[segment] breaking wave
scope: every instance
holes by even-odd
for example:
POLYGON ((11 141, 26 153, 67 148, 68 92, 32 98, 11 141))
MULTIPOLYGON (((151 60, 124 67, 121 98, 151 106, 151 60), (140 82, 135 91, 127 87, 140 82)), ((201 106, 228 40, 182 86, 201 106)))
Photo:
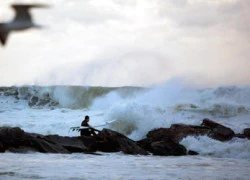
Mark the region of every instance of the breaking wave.
POLYGON ((141 88, 133 87, 123 87, 119 88, 103 87, 94 87, 72 86, 50 86, 46 87, 38 86, 24 86, 20 87, 0 87, 0 95, 5 96, 12 96, 18 99, 27 100, 29 106, 32 107, 44 107, 42 106, 51 107, 55 106, 67 108, 74 109, 88 108, 93 102, 97 97, 103 96, 112 91, 114 91, 122 97, 126 97, 131 95, 135 92, 141 90, 141 88))
POLYGON ((163 127, 168 127, 172 124, 177 123, 181 123, 199 125, 204 118, 210 118, 233 129, 236 133, 241 131, 244 128, 250 127, 250 87, 239 87, 233 86, 208 89, 199 89, 191 88, 176 82, 168 82, 166 84, 150 88, 132 87, 94 87, 72 86, 50 86, 46 87, 36 86, 10 87, 4 87, 0 88, 0 96, 12 96, 18 101, 25 101, 29 106, 29 108, 51 108, 53 109, 68 108, 67 112, 72 112, 69 110, 84 110, 87 114, 88 111, 97 113, 102 115, 93 118, 102 119, 99 121, 110 122, 107 127, 127 135, 134 139, 139 139, 145 136, 148 131, 154 128, 163 127))

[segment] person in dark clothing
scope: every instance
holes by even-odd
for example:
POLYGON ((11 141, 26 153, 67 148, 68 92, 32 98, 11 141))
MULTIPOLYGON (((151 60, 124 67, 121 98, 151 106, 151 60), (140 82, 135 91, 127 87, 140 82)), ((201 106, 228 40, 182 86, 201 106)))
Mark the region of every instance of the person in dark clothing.
POLYGON ((92 127, 88 124, 89 120, 89 116, 85 116, 85 119, 82 121, 81 126, 86 127, 86 128, 80 130, 81 137, 82 136, 95 136, 96 134, 95 130, 96 132, 97 130, 92 127))

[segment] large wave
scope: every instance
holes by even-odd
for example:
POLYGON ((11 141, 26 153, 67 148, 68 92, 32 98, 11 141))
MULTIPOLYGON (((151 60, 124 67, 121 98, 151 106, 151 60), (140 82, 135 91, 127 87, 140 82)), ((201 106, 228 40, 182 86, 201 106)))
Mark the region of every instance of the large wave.
POLYGON ((135 87, 122 87, 118 88, 106 87, 98 87, 76 86, 26 86, 16 87, 0 87, 0 95, 5 96, 12 96, 18 99, 27 100, 28 105, 31 107, 51 107, 55 106, 73 109, 79 109, 86 108, 90 107, 94 100, 99 97, 107 94, 110 92, 114 91, 122 97, 126 97, 131 95, 135 92, 140 90, 143 88, 135 87))
POLYGON ((174 123, 182 123, 199 125, 204 118, 209 118, 230 127, 237 132, 241 132, 243 128, 246 128, 250 126, 249 117, 250 119, 250 87, 239 87, 233 86, 204 89, 197 89, 191 88, 176 82, 170 82, 163 85, 157 86, 153 88, 144 89, 143 91, 137 92, 134 95, 127 98, 122 98, 114 91, 100 97, 96 98, 91 107, 91 108, 96 109, 105 110, 105 114, 104 117, 105 121, 112 121, 109 126, 109 127, 121 132, 135 139, 142 138, 147 132, 153 128, 162 127, 168 127, 174 123))
MULTIPOLYGON (((80 134, 68 133, 69 127, 79 125, 84 115, 90 115, 91 119, 91 125, 113 129, 126 135, 135 140, 141 139, 145 137, 147 132, 155 128, 164 127, 168 127, 172 124, 177 123, 200 125, 204 118, 208 118, 233 129, 235 133, 241 133, 243 129, 250 127, 250 87, 241 87, 233 86, 204 89, 191 88, 178 82, 171 82, 150 88, 128 87, 119 87, 115 88, 105 87, 58 86, 41 87, 37 86, 9 87, 4 87, 0 88, 0 96, 2 96, 0 104, 0 117, 2 125, 15 126, 19 126, 27 131, 45 134, 76 135, 80 134)), ((245 140, 235 139, 226 143, 222 143, 206 137, 186 137, 181 143, 190 149, 195 150, 204 155, 212 155, 216 157, 228 157, 249 158, 249 142, 245 140)))
POLYGON ((130 136, 135 139, 143 138, 147 132, 153 128, 162 127, 168 127, 174 123, 200 124, 203 118, 211 118, 231 128, 237 132, 250 126, 249 117, 250 119, 250 87, 241 87, 233 86, 204 89, 191 88, 176 81, 171 81, 165 84, 149 88, 131 87, 94 87, 72 86, 50 86, 46 87, 36 86, 10 87, 4 87, 0 88, 0 95, 7 96, 12 96, 20 100, 25 100, 31 108, 38 107, 42 108, 45 107, 77 109, 85 109, 93 111, 102 111, 102 116, 104 122, 111 122, 108 127, 130 136))

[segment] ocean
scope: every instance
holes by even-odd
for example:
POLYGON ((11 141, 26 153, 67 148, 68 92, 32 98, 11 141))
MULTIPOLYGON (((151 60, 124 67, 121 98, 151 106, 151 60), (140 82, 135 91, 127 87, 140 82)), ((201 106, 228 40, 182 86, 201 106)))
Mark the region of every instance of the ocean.
MULTIPOLYGON (((28 132, 40 133, 44 135, 53 134, 64 136, 78 136, 80 133, 70 131, 70 127, 79 126, 85 115, 90 115, 90 124, 98 129, 109 128, 122 133, 134 140, 143 139, 149 130, 160 127, 168 127, 174 123, 181 123, 199 125, 206 117, 233 129, 237 133, 241 133, 243 129, 250 127, 250 87, 246 86, 242 87, 232 86, 213 88, 194 88, 175 82, 169 82, 162 85, 151 87, 98 87, 76 86, 34 86, 0 87, 0 126, 19 127, 28 132)), ((0 155, 0 179, 249 179, 250 173, 250 140, 235 138, 228 142, 222 142, 211 139, 205 136, 195 137, 190 136, 180 141, 186 148, 199 152, 198 156, 191 156, 173 157, 124 155, 123 153, 99 153, 102 155, 77 154, 46 154, 30 152, 24 153, 15 153, 7 152, 0 155)))

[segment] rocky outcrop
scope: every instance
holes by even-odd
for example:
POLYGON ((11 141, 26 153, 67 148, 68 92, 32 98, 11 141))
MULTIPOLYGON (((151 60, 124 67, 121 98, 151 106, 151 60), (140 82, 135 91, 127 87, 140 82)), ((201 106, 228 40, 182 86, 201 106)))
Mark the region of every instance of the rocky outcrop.
POLYGON ((238 133, 233 136, 239 138, 240 138, 244 139, 242 138, 246 138, 250 139, 250 128, 245 128, 247 129, 244 129, 242 133, 238 133))
POLYGON ((55 135, 51 135, 45 136, 38 134, 26 133, 21 129, 17 127, 13 128, 7 127, 2 127, 0 130, 0 152, 10 151, 14 152, 33 151, 45 153, 71 153, 78 152, 89 153, 97 151, 110 152, 116 152, 121 151, 127 154, 133 154, 148 155, 147 151, 142 148, 138 146, 136 142, 117 132, 107 129, 102 130, 97 136, 93 137, 80 136, 78 137, 66 137, 55 135))
POLYGON ((0 130, 0 143, 2 144, 2 148, 1 148, 3 152, 7 151, 12 151, 16 152, 26 150, 28 150, 40 152, 61 153, 69 153, 69 151, 68 151, 60 145, 50 141, 43 136, 38 134, 33 134, 24 132, 23 130, 17 127, 13 128, 7 127, 1 127, 0 130))
POLYGON ((154 141, 163 140, 161 139, 166 138, 170 139, 175 142, 180 142, 183 138, 191 135, 192 136, 206 135, 210 130, 210 129, 206 127, 190 125, 180 124, 174 124, 169 128, 163 128, 155 129, 151 131, 148 132, 147 137, 154 141))
POLYGON ((104 129, 98 134, 97 141, 97 147, 96 145, 97 150, 107 152, 117 151, 121 151, 126 154, 131 154, 148 155, 148 152, 144 149, 139 146, 138 146, 136 142, 117 132, 113 131, 109 129, 104 129))
POLYGON ((10 128, 12 127, 0 127, 0 152, 4 152, 8 151, 15 152, 21 152, 32 151, 46 153, 95 153, 96 151, 107 152, 122 152, 126 154, 133 154, 146 155, 150 154, 164 156, 198 155, 198 152, 186 149, 180 142, 182 139, 188 136, 195 136, 206 135, 214 139, 221 141, 226 141, 230 140, 234 137, 243 138, 250 138, 250 128, 245 128, 243 134, 236 134, 229 128, 208 119, 204 119, 201 126, 188 125, 184 124, 174 124, 169 128, 160 128, 149 131, 145 139, 135 142, 124 135, 115 131, 108 129, 104 129, 94 136, 85 136, 71 137, 55 135, 49 135, 45 136, 40 134, 30 133, 25 132, 18 127, 10 128))
POLYGON ((245 128, 247 129, 244 129, 243 133, 246 138, 250 139, 250 128, 245 128))
POLYGON ((231 129, 220 124, 208 119, 204 119, 201 125, 204 127, 206 127, 210 129, 209 134, 208 132, 208 136, 214 139, 221 141, 227 141, 232 139, 235 135, 234 131, 231 129))
POLYGON ((165 139, 161 141, 158 141, 151 143, 152 151, 153 155, 170 156, 176 156, 187 155, 187 151, 185 147, 184 146, 169 139, 165 139))
MULTIPOLYGON (((210 129, 206 127, 189 125, 181 124, 174 124, 169 128, 160 128, 149 131, 146 138, 137 142, 139 146, 143 147, 145 149, 151 153, 155 155, 172 155, 176 156, 185 155, 189 154, 187 150, 183 145, 179 144, 180 141, 184 138, 188 136, 194 136, 205 135, 209 133, 210 129)), ((192 155, 197 155, 198 153, 194 151, 190 151, 191 156, 192 155)))

